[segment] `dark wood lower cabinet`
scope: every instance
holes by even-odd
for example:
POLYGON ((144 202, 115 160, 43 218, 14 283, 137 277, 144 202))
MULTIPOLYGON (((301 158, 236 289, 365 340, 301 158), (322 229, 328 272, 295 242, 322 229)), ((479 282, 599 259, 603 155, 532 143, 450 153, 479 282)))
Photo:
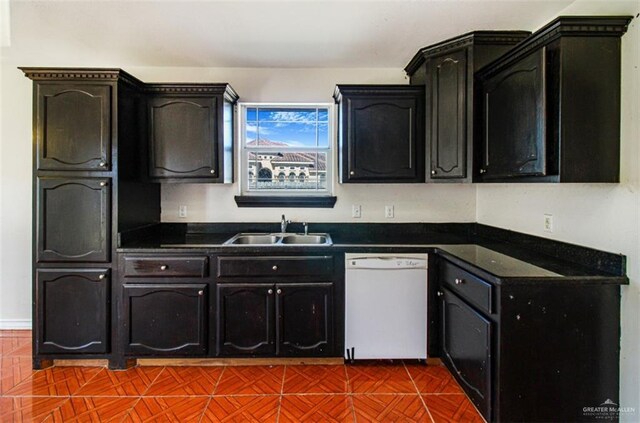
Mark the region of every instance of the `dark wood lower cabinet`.
POLYGON ((299 284, 277 285, 278 341, 278 353, 282 355, 315 356, 322 356, 333 352, 334 347, 333 336, 333 283, 303 283, 299 284))
POLYGON ((125 347, 125 353, 140 355, 171 356, 194 355, 202 355, 207 353, 208 316, 207 307, 207 284, 189 284, 181 283, 179 284, 125 284, 123 288, 126 338, 125 347))
POLYGON ((271 355, 275 353, 274 297, 275 289, 273 284, 253 283, 242 283, 238 284, 221 284, 217 286, 218 310, 217 351, 219 355, 271 355))
POLYGON ((333 318, 333 283, 240 283, 238 284, 219 284, 217 289, 218 297, 218 328, 217 332, 218 354, 224 356, 260 356, 264 355, 295 356, 330 356, 335 354, 333 318))
POLYGON ((109 324, 110 308, 110 274, 108 269, 36 269, 36 296, 37 312, 35 325, 37 342, 34 353, 39 354, 100 354, 109 352, 110 329, 109 324))
POLYGON ((441 293, 441 327, 442 359, 463 386, 470 398, 483 415, 487 417, 491 415, 492 335, 492 323, 472 308, 450 291, 443 289, 441 293))

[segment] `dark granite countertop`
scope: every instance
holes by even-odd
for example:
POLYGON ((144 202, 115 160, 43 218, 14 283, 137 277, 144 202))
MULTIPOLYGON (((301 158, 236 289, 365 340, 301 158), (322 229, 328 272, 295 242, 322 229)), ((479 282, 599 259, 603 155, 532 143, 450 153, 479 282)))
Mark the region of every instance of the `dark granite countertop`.
POLYGON ((312 232, 328 232, 334 241, 332 246, 223 246, 224 242, 239 232, 277 232, 276 228, 269 224, 163 224, 147 230, 133 232, 121 237, 119 252, 128 253, 147 253, 199 251, 221 254, 285 254, 360 253, 423 252, 435 253, 496 283, 502 283, 506 280, 513 282, 529 283, 533 281, 571 281, 585 283, 602 283, 627 284, 628 280, 624 272, 625 263, 624 256, 544 239, 476 224, 315 224, 312 232))

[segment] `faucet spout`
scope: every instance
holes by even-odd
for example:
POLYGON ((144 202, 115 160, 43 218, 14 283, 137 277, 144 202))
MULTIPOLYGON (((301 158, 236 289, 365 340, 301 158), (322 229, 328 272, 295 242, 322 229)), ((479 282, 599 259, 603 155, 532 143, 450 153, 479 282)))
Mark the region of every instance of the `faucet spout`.
POLYGON ((283 213, 281 219, 280 225, 281 223, 281 233, 285 233, 287 229, 288 224, 292 223, 291 222, 290 220, 286 220, 285 216, 283 213))

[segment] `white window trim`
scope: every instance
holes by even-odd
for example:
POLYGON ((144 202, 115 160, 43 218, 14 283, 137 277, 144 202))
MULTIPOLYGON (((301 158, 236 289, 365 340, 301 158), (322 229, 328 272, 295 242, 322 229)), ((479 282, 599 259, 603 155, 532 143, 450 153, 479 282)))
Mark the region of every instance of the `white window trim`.
MULTIPOLYGON (((240 142, 238 150, 238 166, 239 196, 264 196, 283 197, 292 196, 323 197, 331 197, 335 191, 334 178, 335 169, 337 164, 334 160, 337 138, 335 132, 335 103, 289 103, 279 102, 275 103, 269 102, 237 102, 237 138, 240 142), (251 107, 274 108, 328 108, 328 149, 322 150, 316 147, 296 147, 295 152, 326 152, 326 171, 327 191, 315 191, 290 189, 284 190, 269 190, 249 191, 248 186, 248 171, 246 167, 248 151, 246 147, 245 130, 245 109, 251 107)), ((266 147, 260 147, 260 151, 281 150, 281 147, 266 147)))

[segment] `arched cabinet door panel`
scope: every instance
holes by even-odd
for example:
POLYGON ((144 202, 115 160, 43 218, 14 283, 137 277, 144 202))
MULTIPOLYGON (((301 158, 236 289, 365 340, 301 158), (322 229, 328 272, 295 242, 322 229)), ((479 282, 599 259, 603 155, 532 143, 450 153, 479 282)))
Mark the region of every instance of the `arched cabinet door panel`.
POLYGON ((108 269, 36 269, 36 302, 38 310, 34 326, 37 330, 36 354, 58 353, 69 354, 109 353, 110 274, 108 269))
POLYGON ((37 181, 37 262, 108 262, 110 258, 111 204, 111 178, 71 178, 39 177, 37 181))
POLYGON ((217 109, 217 97, 193 97, 157 96, 151 99, 149 103, 150 171, 151 178, 217 178, 219 173, 217 151, 218 146, 217 109))
POLYGON ((38 170, 111 170, 111 86, 90 84, 38 84, 36 91, 36 119, 35 123, 36 137, 36 165, 38 170))
POLYGON ((125 348, 127 354, 160 356, 203 355, 207 350, 208 315, 207 302, 208 293, 206 284, 141 284, 124 284, 124 305, 126 332, 125 348))

